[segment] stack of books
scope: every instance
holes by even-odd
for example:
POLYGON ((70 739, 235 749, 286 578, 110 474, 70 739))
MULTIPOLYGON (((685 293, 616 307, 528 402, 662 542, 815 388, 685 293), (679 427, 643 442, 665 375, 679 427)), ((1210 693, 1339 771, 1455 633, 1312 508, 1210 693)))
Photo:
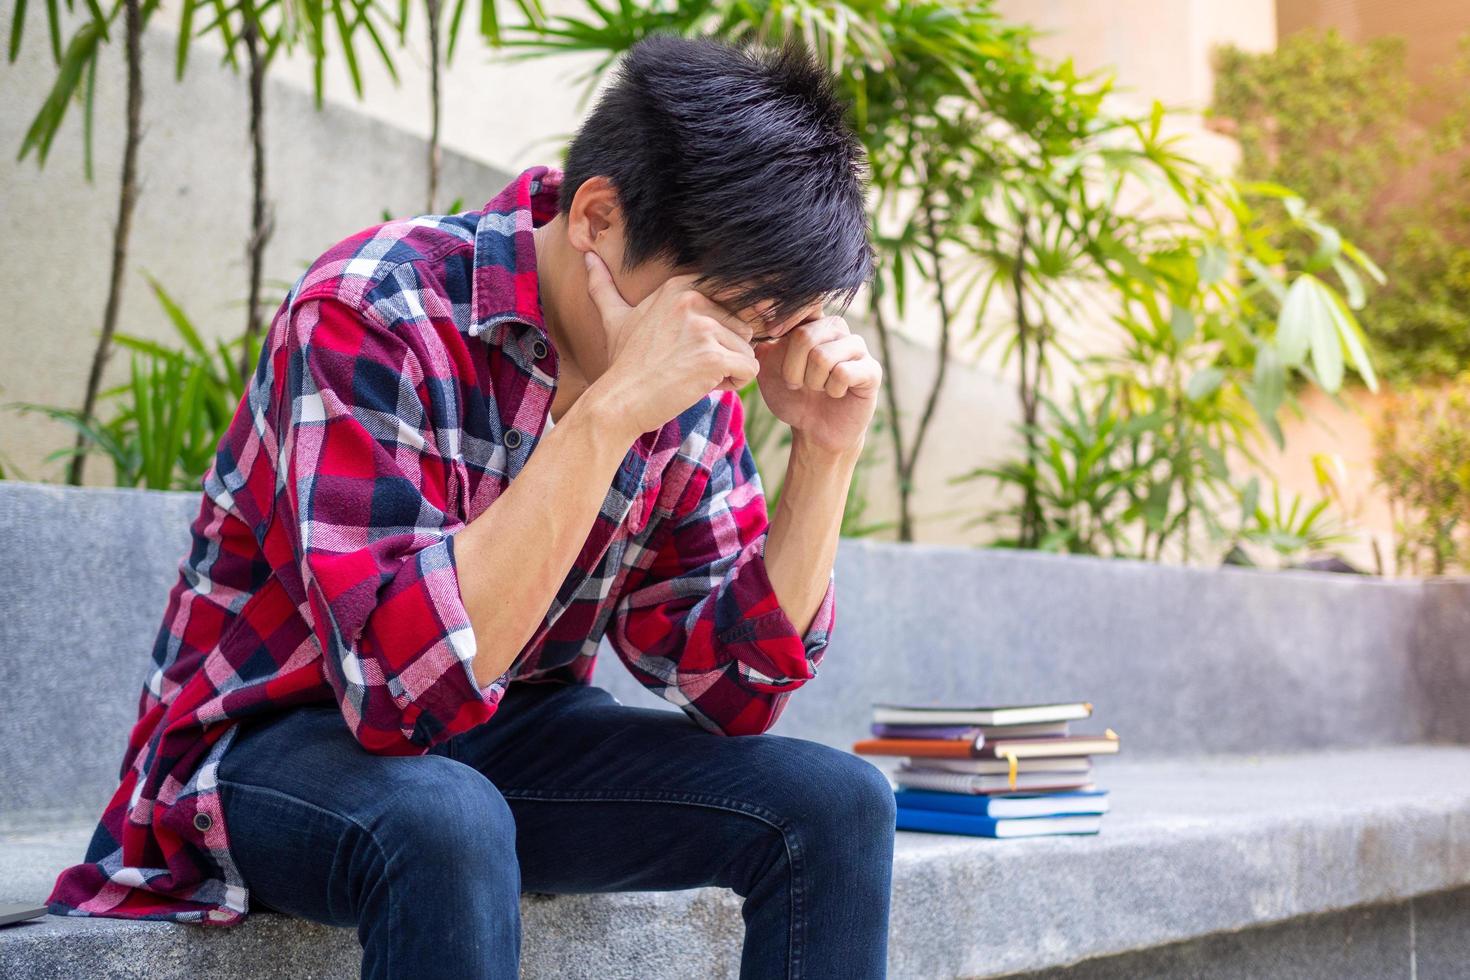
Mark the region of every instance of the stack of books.
POLYGON ((999 706, 873 703, 872 738, 856 741, 852 751, 862 755, 903 757, 897 769, 890 773, 898 806, 898 829, 965 834, 996 838, 1099 833, 1109 794, 1092 782, 1092 756, 1119 752, 1119 736, 1110 728, 1100 735, 1071 733, 1070 722, 1091 717, 1090 702, 1061 703, 999 706))

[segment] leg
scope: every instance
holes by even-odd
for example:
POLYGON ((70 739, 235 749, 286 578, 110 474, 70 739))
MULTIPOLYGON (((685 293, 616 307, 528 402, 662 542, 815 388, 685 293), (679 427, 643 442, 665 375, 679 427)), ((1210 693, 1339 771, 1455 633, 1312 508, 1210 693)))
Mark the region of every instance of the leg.
POLYGON ((352 737, 335 705, 312 705, 264 720, 240 731, 219 765, 221 796, 233 854, 255 902, 298 917, 338 926, 356 926, 363 952, 363 978, 505 978, 518 976, 520 940, 519 873, 514 846, 515 824, 504 799, 484 775, 439 753, 409 758, 368 754, 352 737))
POLYGON ((453 757, 482 770, 500 789, 517 820, 517 847, 524 890, 556 893, 729 887, 742 897, 746 932, 741 978, 811 977, 878 978, 886 973, 888 920, 895 821, 894 793, 880 770, 858 756, 817 743, 773 734, 732 738, 706 732, 681 713, 623 706, 600 687, 512 684, 494 720, 451 740, 453 757))

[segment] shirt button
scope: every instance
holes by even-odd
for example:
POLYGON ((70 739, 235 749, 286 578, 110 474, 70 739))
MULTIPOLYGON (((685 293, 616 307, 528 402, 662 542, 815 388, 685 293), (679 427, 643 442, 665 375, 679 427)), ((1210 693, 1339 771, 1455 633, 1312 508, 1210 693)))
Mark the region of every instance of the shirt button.
POLYGON ((541 339, 536 339, 532 345, 532 351, 536 360, 540 360, 546 357, 549 351, 547 345, 541 339))
POLYGON ((507 430, 504 435, 504 445, 509 449, 513 450, 519 447, 521 443, 521 435, 517 430, 512 428, 507 430))
POLYGON ((193 821, 195 828, 202 832, 206 832, 211 829, 213 822, 210 815, 203 812, 199 812, 194 816, 193 821))

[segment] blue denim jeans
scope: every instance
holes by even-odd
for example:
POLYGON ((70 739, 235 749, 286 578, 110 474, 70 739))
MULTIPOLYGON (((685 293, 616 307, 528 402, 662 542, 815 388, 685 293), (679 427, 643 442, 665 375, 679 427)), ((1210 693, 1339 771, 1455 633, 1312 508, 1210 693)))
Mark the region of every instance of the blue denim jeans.
POLYGON ((604 689, 580 685, 512 683, 492 720, 418 756, 392 757, 369 754, 354 740, 335 705, 311 705, 245 724, 221 761, 218 773, 232 853, 251 893, 252 912, 264 908, 322 923, 357 928, 364 978, 516 978, 519 974, 521 892, 561 894, 727 887, 743 898, 744 939, 740 978, 876 978, 885 976, 895 813, 893 793, 881 771, 858 756, 819 743, 773 734, 727 738, 704 731, 683 713, 624 706, 604 689))

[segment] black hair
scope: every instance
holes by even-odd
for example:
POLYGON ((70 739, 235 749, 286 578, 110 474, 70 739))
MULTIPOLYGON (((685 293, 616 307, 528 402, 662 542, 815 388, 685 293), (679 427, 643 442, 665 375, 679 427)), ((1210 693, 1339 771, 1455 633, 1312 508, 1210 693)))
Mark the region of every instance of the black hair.
POLYGON ((558 208, 566 213, 579 186, 591 176, 604 175, 615 186, 626 223, 625 268, 664 255, 676 266, 692 265, 715 291, 734 289, 726 304, 735 310, 769 300, 769 318, 781 321, 817 299, 835 300, 845 307, 873 273, 874 260, 865 205, 866 165, 862 144, 844 121, 848 106, 836 93, 831 75, 794 40, 774 49, 655 33, 628 49, 609 85, 576 134, 567 153, 558 208))

